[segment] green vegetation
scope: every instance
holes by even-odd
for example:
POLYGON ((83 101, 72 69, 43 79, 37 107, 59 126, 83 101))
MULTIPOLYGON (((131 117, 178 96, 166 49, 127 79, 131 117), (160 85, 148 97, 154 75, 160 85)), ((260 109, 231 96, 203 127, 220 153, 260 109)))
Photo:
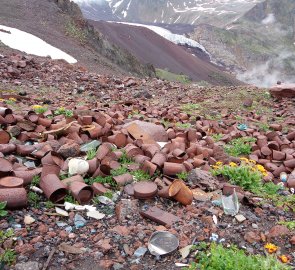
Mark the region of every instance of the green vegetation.
POLYGON ((87 36, 86 31, 82 30, 73 20, 68 20, 65 26, 66 34, 71 37, 77 39, 81 44, 85 44, 87 39, 87 36))
POLYGON ((49 109, 47 107, 38 105, 34 105, 36 106, 33 106, 33 108, 35 112, 35 113, 40 114, 46 113, 45 112, 49 109))
POLYGON ((282 221, 278 222, 278 224, 286 226, 287 228, 291 230, 295 230, 295 220, 291 221, 282 221))
POLYGON ((107 184, 113 187, 116 187, 117 185, 117 183, 113 180, 112 176, 108 176, 104 177, 100 176, 98 176, 94 178, 90 178, 84 179, 86 184, 93 185, 91 184, 95 183, 107 184))
POLYGON ((117 168, 119 169, 111 170, 111 175, 113 176, 117 176, 122 175, 128 172, 128 169, 126 167, 120 166, 122 167, 117 168))
POLYGON ((69 193, 64 199, 65 202, 68 202, 74 204, 78 204, 78 203, 73 196, 69 193))
POLYGON ((151 179, 150 175, 142 170, 134 170, 136 171, 132 171, 130 174, 134 177, 134 179, 136 182, 141 181, 146 181, 151 179))
POLYGON ((134 163, 133 159, 127 156, 127 154, 125 150, 121 150, 122 152, 122 156, 118 159, 118 163, 119 162, 123 165, 127 164, 131 164, 134 163))
POLYGON ((114 198, 113 197, 113 192, 111 191, 107 191, 109 192, 106 192, 102 195, 110 199, 114 198))
POLYGON ((186 181, 188 177, 189 174, 186 172, 182 172, 175 175, 179 178, 178 179, 184 180, 182 181, 186 181))
POLYGON ((39 208, 40 204, 41 198, 37 193, 30 191, 28 194, 28 200, 30 204, 31 205, 35 208, 39 208))
POLYGON ((165 129, 167 129, 171 126, 171 122, 164 120, 163 120, 160 122, 164 125, 165 129))
POLYGON ((7 204, 6 200, 5 202, 0 202, 0 217, 4 217, 7 216, 8 213, 5 209, 5 208, 7 204))
POLYGON ((174 125, 177 127, 183 129, 187 129, 191 127, 192 125, 189 123, 182 123, 178 122, 174 125))
POLYGON ((67 118, 73 117, 73 112, 72 110, 68 110, 63 107, 61 107, 56 110, 54 112, 55 115, 60 115, 62 114, 66 116, 64 117, 69 117, 67 118))
POLYGON ((181 106, 181 110, 186 113, 188 114, 192 114, 193 113, 197 110, 199 109, 199 105, 198 104, 190 103, 186 103, 188 104, 184 104, 181 106))
POLYGON ((220 141, 223 136, 223 134, 212 134, 211 136, 215 142, 216 142, 220 141))
POLYGON ((55 207, 54 203, 50 201, 46 201, 45 203, 45 207, 48 209, 51 209, 55 207))
POLYGON ((41 181, 40 176, 37 175, 33 177, 31 184, 31 186, 39 186, 40 181, 40 179, 41 181))
POLYGON ((160 79, 170 81, 174 81, 184 83, 190 83, 191 81, 191 80, 188 76, 179 74, 172 73, 165 69, 156 69, 156 77, 160 79))
POLYGON ((276 256, 270 255, 265 256, 259 255, 247 255, 244 250, 239 249, 235 246, 228 248, 213 243, 205 250, 203 250, 203 245, 201 248, 195 247, 198 251, 196 258, 196 262, 194 262, 187 268, 183 268, 183 270, 247 270, 291 270, 291 267, 283 264, 277 260, 276 256))
POLYGON ((258 126, 259 130, 259 131, 263 131, 266 132, 270 130, 270 128, 268 124, 269 123, 260 122, 256 124, 258 126))
MULTIPOLYGON (((1 262, 7 265, 11 265, 15 262, 16 258, 16 255, 14 250, 10 249, 5 249, 3 253, 1 254, 0 255, 0 267, 2 270, 1 266, 1 262)), ((0 248, 5 241, 13 237, 14 237, 14 233, 13 229, 8 229, 7 231, 1 230, 0 231, 0 248)))
POLYGON ((143 117, 145 116, 141 114, 140 114, 138 110, 136 110, 132 111, 132 112, 128 114, 128 119, 130 119, 134 117, 134 116, 143 117))
POLYGON ((226 145, 225 146, 225 150, 227 154, 237 157, 241 155, 249 155, 251 152, 251 142, 255 142, 257 140, 254 138, 247 137, 244 137, 240 138, 234 139, 226 145))
POLYGON ((227 178, 228 178, 230 183, 241 187, 246 190, 254 192, 256 192, 262 188, 262 174, 255 165, 251 166, 253 165, 243 163, 239 165, 235 163, 231 162, 230 165, 226 165, 218 164, 213 166, 214 170, 213 168, 212 174, 216 176, 218 175, 222 175, 227 178))
POLYGON ((87 152, 86 156, 87 154, 87 160, 93 160, 91 159, 95 158, 97 150, 96 149, 92 149, 88 151, 87 152))
MULTIPOLYGON (((14 264, 14 263, 16 260, 16 254, 14 250, 10 249, 6 249, 3 254, 0 255, 0 262, 3 262, 5 264, 10 266, 10 265, 14 264)), ((1 267, 1 263, 0 265, 1 267)))

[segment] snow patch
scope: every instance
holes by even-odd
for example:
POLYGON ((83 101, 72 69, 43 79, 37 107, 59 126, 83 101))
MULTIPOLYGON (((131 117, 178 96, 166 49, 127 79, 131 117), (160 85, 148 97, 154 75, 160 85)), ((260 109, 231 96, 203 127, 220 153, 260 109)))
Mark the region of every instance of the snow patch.
POLYGON ((161 27, 149 25, 139 24, 135 23, 119 22, 115 22, 109 21, 113 23, 118 23, 136 26, 143 27, 147 28, 151 30, 157 34, 170 41, 176 44, 181 45, 189 45, 187 46, 198 48, 208 55, 210 58, 210 55, 204 46, 194 40, 188 38, 182 35, 176 34, 173 33, 168 30, 161 27))
POLYGON ((0 24, 0 28, 6 31, 10 31, 11 34, 0 31, 0 41, 9 47, 29 54, 46 57, 49 56, 53 59, 63 59, 69 63, 76 63, 77 61, 76 59, 57 48, 47 43, 41 39, 33 35, 15 28, 7 27, 0 24))

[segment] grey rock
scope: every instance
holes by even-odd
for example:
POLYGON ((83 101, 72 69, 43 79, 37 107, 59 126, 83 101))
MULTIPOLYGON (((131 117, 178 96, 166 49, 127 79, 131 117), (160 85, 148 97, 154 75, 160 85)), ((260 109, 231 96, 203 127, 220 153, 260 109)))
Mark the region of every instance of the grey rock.
POLYGON ((219 182, 217 178, 215 177, 209 172, 199 169, 195 169, 191 171, 188 177, 188 181, 193 187, 197 187, 196 186, 202 189, 202 190, 211 191, 217 190, 219 187, 219 182))
POLYGON ((15 267, 16 270, 37 270, 41 269, 41 268, 38 262, 34 261, 28 261, 30 262, 20 263, 16 264, 15 267))

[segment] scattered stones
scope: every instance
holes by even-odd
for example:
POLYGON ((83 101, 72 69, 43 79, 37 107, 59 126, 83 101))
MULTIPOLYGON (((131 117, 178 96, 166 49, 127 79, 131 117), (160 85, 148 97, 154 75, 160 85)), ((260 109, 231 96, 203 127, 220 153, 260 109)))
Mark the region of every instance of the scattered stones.
POLYGON ((28 215, 26 215, 24 219, 24 223, 27 225, 30 225, 35 222, 35 219, 28 215))
POLYGON ((255 243, 257 243, 261 241, 261 239, 260 235, 256 232, 250 231, 251 232, 247 232, 244 236, 244 239, 248 242, 252 244, 255 243))
POLYGON ((238 215, 236 215, 235 218, 239 223, 241 223, 247 219, 242 215, 240 214, 238 215))
POLYGON ((286 226, 282 225, 277 225, 273 227, 272 227, 269 232, 267 236, 269 237, 267 238, 276 238, 284 236, 289 234, 290 232, 288 228, 286 226))
POLYGON ((17 263, 15 266, 15 270, 37 270, 41 269, 41 267, 38 262, 34 261, 28 261, 30 262, 21 263, 17 263))

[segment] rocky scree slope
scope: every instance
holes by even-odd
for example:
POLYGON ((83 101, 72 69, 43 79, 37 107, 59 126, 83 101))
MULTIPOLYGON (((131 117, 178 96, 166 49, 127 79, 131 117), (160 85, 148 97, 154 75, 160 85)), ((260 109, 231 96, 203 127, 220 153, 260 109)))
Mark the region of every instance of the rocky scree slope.
POLYGON ((210 62, 209 59, 202 59, 197 55, 192 55, 192 52, 187 51, 182 47, 171 42, 150 30, 143 27, 123 24, 119 23, 112 23, 100 21, 90 21, 98 31, 102 33, 106 39, 120 47, 126 49, 140 60, 142 64, 146 64, 151 63, 154 67, 162 69, 167 69, 171 72, 178 74, 185 74, 193 81, 201 81, 216 85, 242 85, 243 83, 237 80, 232 76, 224 72, 210 62))
POLYGON ((154 69, 150 66, 145 66, 139 63, 136 58, 126 51, 122 50, 104 39, 102 35, 93 28, 83 17, 78 5, 68 0, 45 0, 37 1, 35 0, 23 1, 12 0, 12 1, 1 0, 0 24, 11 27, 14 27, 32 34, 44 40, 50 44, 68 53, 78 60, 79 62, 87 67, 100 73, 110 73, 125 74, 132 73, 141 76, 154 76, 154 69))
MULTIPOLYGON (((93 176, 93 169, 106 168, 111 164, 123 166, 130 173, 138 169, 147 170, 149 183, 164 187, 176 178, 175 173, 164 170, 162 163, 154 164, 154 155, 159 154, 184 173, 193 170, 185 185, 196 192, 192 205, 184 206, 174 200, 157 196, 148 200, 137 200, 127 188, 120 186, 113 190, 108 182, 102 187, 120 196, 114 195, 115 205, 105 205, 97 201, 93 203, 100 212, 106 214, 100 221, 86 216, 85 212, 78 212, 87 222, 82 226, 75 226, 77 212, 69 211, 68 216, 57 216, 55 209, 45 196, 37 194, 37 201, 30 196, 29 206, 20 210, 9 210, 8 216, 0 219, 0 230, 12 230, 13 236, 1 243, 0 254, 7 248, 16 252, 16 265, 5 267, 9 269, 27 269, 33 264, 36 270, 47 265, 49 270, 66 269, 107 269, 158 270, 179 269, 174 262, 189 263, 195 261, 195 251, 184 260, 177 251, 158 260, 147 251, 143 256, 138 250, 145 250, 151 235, 156 231, 166 230, 177 236, 181 249, 194 242, 210 242, 214 233, 225 240, 225 246, 234 244, 246 250, 248 254, 264 254, 265 244, 270 241, 280 247, 278 253, 287 255, 293 267, 295 238, 294 232, 278 222, 294 222, 294 204, 285 203, 277 208, 269 200, 263 201, 257 196, 239 189, 240 196, 246 197, 240 203, 240 219, 225 215, 222 208, 212 203, 213 197, 221 193, 228 180, 214 177, 206 171, 218 160, 240 162, 238 158, 230 157, 220 148, 234 138, 250 137, 259 140, 251 147, 251 156, 267 168, 267 181, 279 182, 280 171, 287 171, 289 178, 295 167, 294 160, 295 135, 294 124, 294 98, 284 99, 272 99, 264 90, 253 87, 212 87, 204 88, 152 79, 106 76, 88 72, 83 68, 56 61, 22 55, 6 54, 0 57, 0 103, 2 120, 0 162, 11 165, 11 171, 7 172, 4 166, 0 167, 1 175, 29 173, 26 179, 26 192, 31 192, 30 185, 40 185, 32 182, 32 173, 20 160, 33 162, 38 167, 32 170, 38 175, 48 165, 40 159, 45 155, 53 155, 58 168, 55 178, 62 175, 61 169, 68 173, 66 158, 84 157, 85 153, 80 151, 81 144, 97 139, 103 143, 91 161, 95 165, 87 173, 89 177, 93 176), (149 122, 158 130, 163 130, 168 144, 162 149, 155 145, 150 149, 125 131, 123 125, 134 120, 149 122), (165 226, 141 216, 139 212, 155 206, 179 218, 178 222, 165 226), (125 150, 133 159, 133 153, 140 153, 147 160, 130 164, 126 157, 124 162, 116 158, 125 150), (239 130, 240 123, 245 123, 249 127, 245 130, 239 130), (55 114, 63 108, 72 114, 55 114), (7 130, 14 134, 14 138, 3 136, 7 130), (117 147, 99 152, 109 146, 112 141, 117 147), (71 128, 55 129, 68 123, 72 124, 71 128), (99 133, 89 132, 95 126, 99 133), (126 142, 135 146, 129 150, 126 142), (124 140, 113 140, 116 135, 124 140), (42 113, 36 109, 48 109, 42 113)), ((279 200, 294 200, 286 187, 278 196, 279 200)), ((7 183, 1 176, 1 184, 7 183)))

